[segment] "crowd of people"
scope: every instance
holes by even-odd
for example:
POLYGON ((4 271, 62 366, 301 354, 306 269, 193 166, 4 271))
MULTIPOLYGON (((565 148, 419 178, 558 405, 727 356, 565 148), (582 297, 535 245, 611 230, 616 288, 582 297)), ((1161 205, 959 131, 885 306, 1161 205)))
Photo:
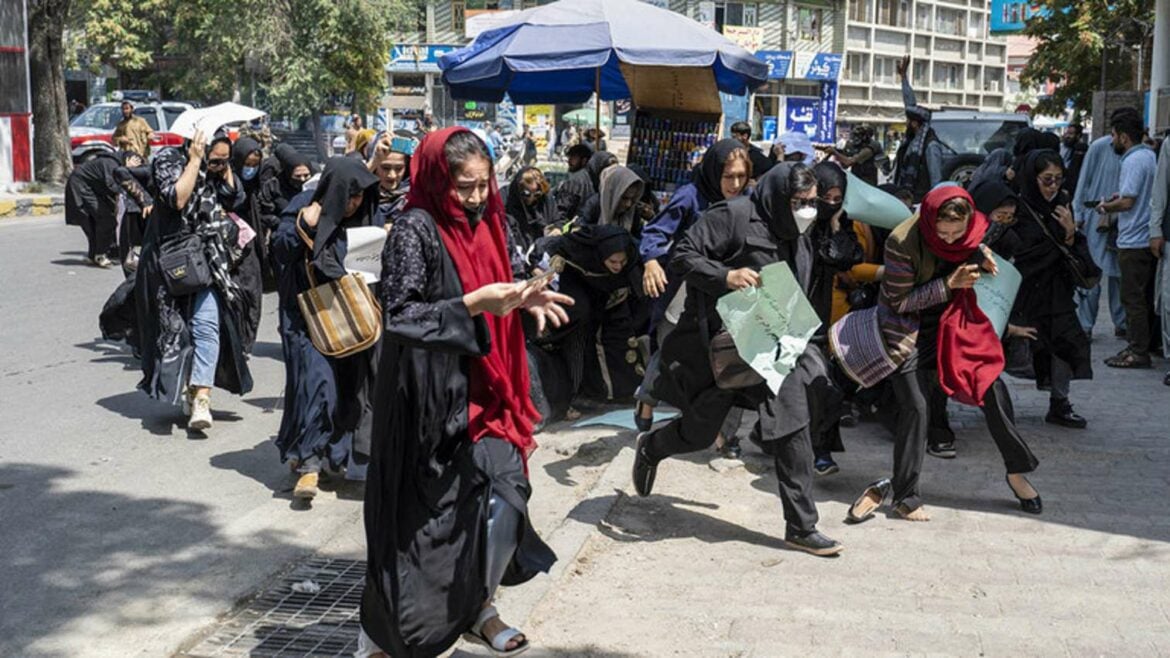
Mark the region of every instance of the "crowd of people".
POLYGON ((893 472, 867 486, 849 508, 848 521, 862 524, 888 502, 897 516, 918 523, 930 518, 919 481, 926 457, 955 458, 958 450, 947 417, 948 400, 979 407, 1003 460, 1007 487, 1023 512, 1042 513, 1041 495, 1026 477, 1040 464, 1018 428, 1004 373, 1033 378, 1051 396, 1046 422, 1074 429, 1089 423, 1073 410, 1071 382, 1092 378, 1091 338, 1101 287, 1107 285, 1113 326, 1129 345, 1105 363, 1118 368, 1150 367, 1150 354, 1170 347, 1170 255, 1164 239, 1169 231, 1170 154, 1143 145, 1140 116, 1131 109, 1113 113, 1110 134, 1085 147, 1074 127, 1063 138, 1025 130, 1012 148, 992 154, 967 187, 940 181, 929 112, 906 84, 907 132, 884 190, 905 203, 907 220, 887 231, 844 210, 849 185, 876 185, 882 156, 871 129, 855 130, 845 148, 816 149, 802 133, 784 135, 768 154, 753 146, 745 123, 706 150, 688 182, 664 198, 642 170, 622 165, 597 132, 563 150, 570 176, 554 188, 540 167, 524 166, 500 189, 490 141, 463 127, 422 133, 358 131, 320 171, 296 150, 218 131, 147 157, 132 148, 78 166, 69 183, 67 222, 83 227, 95 263, 121 262, 127 275, 100 314, 105 337, 127 339, 141 360, 144 393, 183 408, 190 431, 210 432, 213 389, 243 396, 254 387, 248 361, 260 325, 265 292, 274 292, 286 375, 277 447, 296 480, 293 496, 311 501, 323 477, 364 480, 369 569, 362 605, 361 655, 438 655, 462 636, 510 656, 529 647, 524 633, 503 623, 491 602, 499 585, 524 583, 556 560, 529 523, 527 462, 541 428, 599 403, 629 403, 638 429, 632 483, 639 496, 652 496, 661 463, 671 457, 713 448, 736 458, 745 418, 754 418, 746 437, 774 461, 788 547, 819 556, 837 555, 844 546, 819 531, 812 479, 838 473, 843 427, 875 419, 893 434, 893 472), (740 368, 715 302, 726 293, 760 285, 762 267, 786 262, 821 323, 777 393, 740 368), (1024 278, 1004 336, 979 308, 972 288, 1010 261, 1024 278), (352 279, 358 235, 379 245, 373 277, 352 279), (654 422, 661 401, 679 409, 677 417, 654 422))

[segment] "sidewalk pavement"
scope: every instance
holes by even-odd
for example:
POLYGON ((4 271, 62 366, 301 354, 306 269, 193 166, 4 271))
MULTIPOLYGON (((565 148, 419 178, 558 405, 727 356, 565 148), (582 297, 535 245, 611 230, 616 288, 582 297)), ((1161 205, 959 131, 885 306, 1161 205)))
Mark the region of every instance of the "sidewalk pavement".
MULTIPOLYGON (((1160 383, 1164 362, 1155 370, 1121 371, 1099 366, 1092 382, 1074 382, 1072 400, 1091 425, 1084 431, 1046 425, 1047 396, 1027 382, 1009 379, 1020 429, 1042 463, 1031 479, 1045 499, 1043 516, 1021 514, 1003 478, 1003 466, 977 409, 950 405, 958 440, 957 460, 926 459, 921 488, 933 521, 916 525, 883 513, 859 527, 843 523, 848 505, 869 481, 890 474, 892 447, 890 435, 872 422, 846 432, 841 474, 816 480, 821 529, 847 546, 839 559, 816 558, 785 549, 776 478, 770 460, 745 442, 744 465, 733 469, 713 468, 711 450, 663 462, 652 497, 637 498, 630 485, 633 432, 593 428, 545 432, 532 463, 534 525, 559 554, 554 571, 521 587, 503 590, 497 604, 506 620, 525 630, 533 645, 532 656, 735 656, 922 655, 993 656, 1170 655, 1170 516, 1163 505, 1170 486, 1167 389, 1160 383)), ((249 637, 244 653, 214 652, 207 642, 180 655, 275 655, 297 637, 329 627, 303 615, 280 624, 227 629, 231 618, 202 637, 249 637)), ((1093 349, 1097 363, 1120 347, 1120 341, 1099 335, 1093 349)), ((348 540, 344 556, 362 559, 362 539, 348 540)), ((275 583, 261 599, 279 599, 292 582, 275 583)), ((478 648, 459 644, 450 656, 487 655, 478 648)), ((357 623, 350 605, 345 628, 335 634, 347 638, 357 623)), ((318 602, 336 620, 344 606, 318 602)), ((321 649, 295 655, 346 655, 321 649)))
POLYGON ((51 190, 43 193, 0 193, 0 220, 19 217, 52 215, 64 212, 64 191, 51 190))

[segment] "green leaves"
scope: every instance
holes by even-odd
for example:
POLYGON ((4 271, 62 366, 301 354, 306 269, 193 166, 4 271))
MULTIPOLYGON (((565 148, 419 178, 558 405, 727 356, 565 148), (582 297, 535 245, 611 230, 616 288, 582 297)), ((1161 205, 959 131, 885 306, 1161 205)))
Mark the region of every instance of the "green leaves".
POLYGON ((1070 99, 1076 111, 1087 112, 1091 110, 1093 92, 1100 89, 1103 57, 1105 61, 1105 85, 1107 89, 1132 89, 1136 61, 1133 48, 1144 43, 1149 61, 1149 35, 1152 28, 1154 3, 1149 0, 1041 0, 1040 4, 1052 10, 1047 16, 1034 18, 1028 24, 1024 34, 1038 41, 1035 52, 1021 74, 1021 84, 1026 87, 1040 86, 1050 81, 1058 84, 1052 95, 1041 100, 1036 109, 1037 113, 1060 114, 1070 99))
POLYGON ((160 81, 184 97, 208 101, 239 100, 254 78, 274 112, 300 117, 321 110, 332 97, 352 97, 357 104, 368 106, 379 97, 385 84, 384 68, 391 45, 391 34, 401 28, 414 29, 420 5, 409 0, 136 0, 92 0, 85 6, 75 5, 75 39, 93 64, 110 64, 124 70, 150 69, 160 62, 160 81))

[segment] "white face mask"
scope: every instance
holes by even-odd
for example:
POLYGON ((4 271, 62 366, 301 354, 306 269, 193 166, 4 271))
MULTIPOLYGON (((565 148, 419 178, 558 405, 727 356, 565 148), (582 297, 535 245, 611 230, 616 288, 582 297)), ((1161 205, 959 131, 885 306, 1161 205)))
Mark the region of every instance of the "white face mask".
POLYGON ((803 207, 794 212, 794 217, 799 233, 803 234, 814 222, 818 215, 817 207, 803 207))

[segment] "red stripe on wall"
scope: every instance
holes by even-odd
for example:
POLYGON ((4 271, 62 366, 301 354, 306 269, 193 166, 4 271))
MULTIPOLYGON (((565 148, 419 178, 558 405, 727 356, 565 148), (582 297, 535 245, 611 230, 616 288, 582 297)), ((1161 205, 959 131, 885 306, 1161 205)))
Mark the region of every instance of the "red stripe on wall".
POLYGON ((30 182, 32 178, 31 149, 29 115, 11 115, 11 128, 13 144, 13 166, 14 180, 18 182, 30 182))
POLYGON ((0 46, 0 53, 23 53, 27 50, 23 47, 19 46, 0 46))

